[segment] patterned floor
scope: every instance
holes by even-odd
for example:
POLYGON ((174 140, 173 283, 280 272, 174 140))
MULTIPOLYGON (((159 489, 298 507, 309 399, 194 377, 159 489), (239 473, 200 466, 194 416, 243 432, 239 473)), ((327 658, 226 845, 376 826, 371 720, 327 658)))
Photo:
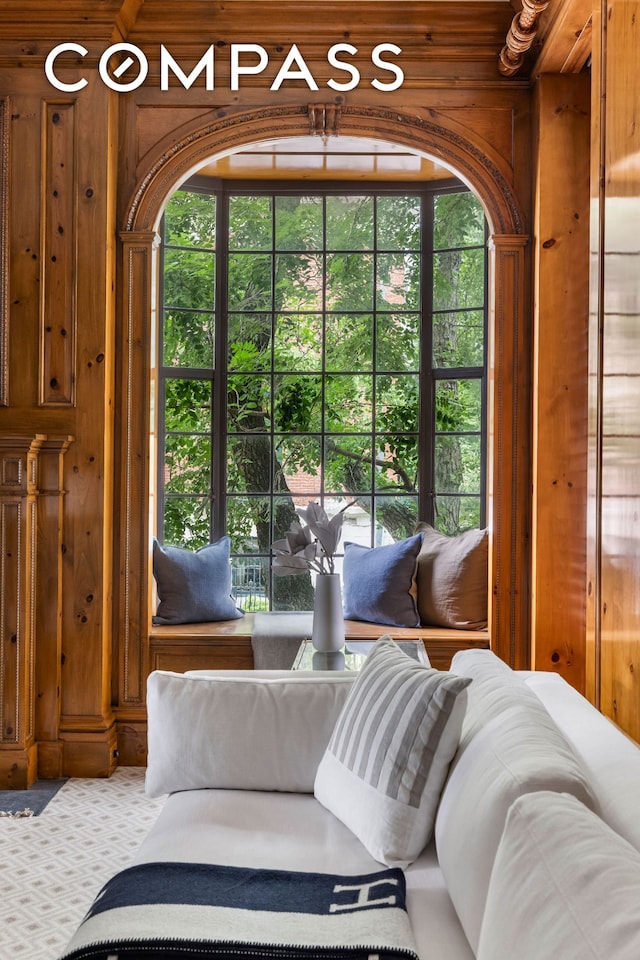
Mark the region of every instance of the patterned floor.
POLYGON ((70 779, 52 799, 40 816, 34 818, 0 819, 0 958, 10 960, 56 960, 104 882, 114 873, 125 866, 158 815, 164 801, 148 799, 144 794, 144 769, 119 767, 110 779, 70 779))

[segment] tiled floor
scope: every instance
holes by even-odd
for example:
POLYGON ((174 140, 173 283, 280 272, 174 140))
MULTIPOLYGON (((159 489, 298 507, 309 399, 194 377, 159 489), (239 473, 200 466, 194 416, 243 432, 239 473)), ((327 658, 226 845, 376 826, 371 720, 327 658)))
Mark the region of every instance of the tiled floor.
POLYGON ((144 769, 119 767, 110 779, 70 779, 52 799, 40 816, 32 818, 0 818, 0 960, 55 960, 62 951, 104 882, 117 871, 125 867, 158 815, 164 800, 151 800, 144 795, 144 769))

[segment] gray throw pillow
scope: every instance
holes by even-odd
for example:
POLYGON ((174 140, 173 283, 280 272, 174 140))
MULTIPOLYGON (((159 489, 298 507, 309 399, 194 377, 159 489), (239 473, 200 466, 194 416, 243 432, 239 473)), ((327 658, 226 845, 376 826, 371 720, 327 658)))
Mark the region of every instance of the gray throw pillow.
POLYGON ((446 536, 424 522, 416 527, 423 535, 422 547, 417 559, 417 605, 421 624, 462 629, 482 629, 487 626, 488 594, 488 530, 473 529, 454 537, 446 536))
POLYGON ((158 592, 159 604, 152 623, 162 625, 226 620, 242 617, 242 613, 236 606, 231 595, 230 538, 224 536, 218 541, 194 552, 173 546, 162 545, 156 540, 153 546, 153 570, 158 592))

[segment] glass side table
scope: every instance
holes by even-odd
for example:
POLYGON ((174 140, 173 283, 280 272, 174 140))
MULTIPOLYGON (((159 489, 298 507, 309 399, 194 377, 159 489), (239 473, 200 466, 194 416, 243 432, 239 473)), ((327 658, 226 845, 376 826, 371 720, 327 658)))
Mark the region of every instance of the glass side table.
MULTIPOLYGON (((347 640, 344 647, 340 651, 326 653, 315 650, 310 639, 306 639, 301 642, 291 670, 339 670, 359 671, 367 655, 376 642, 375 640, 347 640)), ((424 643, 421 639, 396 641, 399 647, 407 654, 425 666, 431 666, 424 643)))

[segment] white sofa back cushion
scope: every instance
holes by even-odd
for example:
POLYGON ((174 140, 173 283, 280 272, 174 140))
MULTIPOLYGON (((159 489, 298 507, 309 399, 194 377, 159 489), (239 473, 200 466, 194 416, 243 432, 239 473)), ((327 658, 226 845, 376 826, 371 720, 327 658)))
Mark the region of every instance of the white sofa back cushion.
POLYGON ((640 956, 640 854, 572 796, 544 793, 522 796, 510 810, 494 864, 476 960, 535 960, 557 958, 566 960, 631 960, 640 956))
POLYGON ((230 675, 205 674, 192 676, 156 670, 149 675, 147 689, 148 731, 148 752, 146 791, 152 797, 183 790, 214 788, 304 792, 312 793, 316 771, 331 736, 335 723, 353 683, 354 674, 329 672, 293 673, 254 676, 252 671, 230 675))
POLYGON ((525 677, 526 686, 536 693, 555 722, 572 743, 576 751, 582 758, 589 773, 593 791, 599 804, 601 815, 609 825, 640 852, 640 750, 637 743, 622 735, 620 729, 585 699, 558 674, 539 672, 525 677))
POLYGON ((540 702, 529 703, 525 700, 521 706, 512 706, 492 719, 467 745, 461 755, 457 756, 442 794, 435 826, 435 836, 440 865, 452 900, 462 926, 474 952, 477 948, 491 872, 508 810, 515 799, 526 793, 544 790, 571 793, 590 806, 596 806, 582 765, 568 742, 559 731, 540 702))

